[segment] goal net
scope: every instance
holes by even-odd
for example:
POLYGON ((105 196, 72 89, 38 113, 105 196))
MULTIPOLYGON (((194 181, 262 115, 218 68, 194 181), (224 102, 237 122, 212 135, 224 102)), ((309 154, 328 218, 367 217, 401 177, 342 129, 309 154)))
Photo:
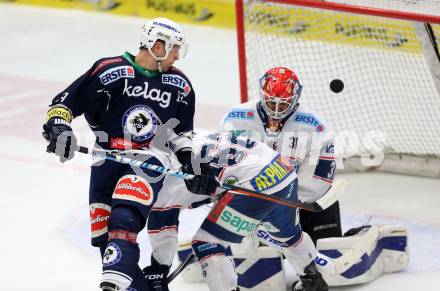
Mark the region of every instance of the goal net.
POLYGON ((237 1, 237 24, 242 102, 259 97, 258 79, 271 67, 284 66, 293 69, 298 75, 303 87, 300 101, 320 113, 334 127, 337 138, 341 137, 357 149, 344 149, 344 155, 362 157, 385 152, 385 157, 381 163, 372 166, 386 170, 440 177, 440 65, 439 52, 440 42, 440 0, 354 0, 346 1, 287 0, 281 1, 237 1), (340 93, 333 92, 328 84, 335 79, 343 80, 344 88, 340 93))

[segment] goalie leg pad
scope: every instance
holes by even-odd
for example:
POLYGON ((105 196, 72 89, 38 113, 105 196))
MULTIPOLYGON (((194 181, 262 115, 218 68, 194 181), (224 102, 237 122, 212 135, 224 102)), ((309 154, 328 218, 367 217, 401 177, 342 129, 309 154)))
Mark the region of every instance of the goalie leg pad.
POLYGON ((286 286, 286 282, 283 264, 283 257, 280 252, 270 247, 264 246, 256 248, 252 253, 242 254, 233 257, 238 277, 238 285, 240 291, 244 291, 285 290, 286 286))
POLYGON ((407 245, 407 231, 403 226, 395 225, 373 225, 369 228, 353 236, 338 238, 330 238, 318 240, 317 247, 319 254, 316 262, 327 283, 331 286, 338 286, 358 284, 369 282, 376 279, 384 273, 401 271, 407 267, 409 260, 409 255, 407 245))

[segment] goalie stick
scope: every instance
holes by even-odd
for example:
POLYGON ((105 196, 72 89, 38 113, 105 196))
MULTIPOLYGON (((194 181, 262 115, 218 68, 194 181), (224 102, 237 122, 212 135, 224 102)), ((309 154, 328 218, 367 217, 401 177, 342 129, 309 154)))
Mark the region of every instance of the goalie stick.
MULTIPOLYGON (((224 184, 217 186, 228 191, 233 194, 243 195, 269 201, 291 207, 298 208, 314 212, 319 212, 325 209, 337 201, 342 194, 346 192, 347 182, 344 180, 339 180, 334 182, 329 190, 319 199, 313 202, 302 202, 300 201, 294 202, 281 198, 234 185, 224 184)), ((105 151, 95 150, 90 151, 87 147, 79 146, 77 150, 79 153, 90 154, 93 156, 141 168, 147 170, 151 170, 159 173, 166 174, 184 179, 191 179, 195 177, 195 175, 179 171, 173 170, 128 157, 111 153, 105 151)))

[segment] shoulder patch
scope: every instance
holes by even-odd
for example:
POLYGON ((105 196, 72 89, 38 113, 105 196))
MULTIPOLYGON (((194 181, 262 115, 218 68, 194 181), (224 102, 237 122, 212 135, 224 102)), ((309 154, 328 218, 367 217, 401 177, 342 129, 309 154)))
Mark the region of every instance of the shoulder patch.
POLYGON ((113 67, 105 71, 99 75, 102 84, 105 85, 109 84, 119 79, 124 78, 134 78, 135 76, 135 72, 133 67, 131 66, 120 66, 116 67, 113 67))
POLYGON ((226 118, 226 120, 229 119, 236 119, 251 120, 255 119, 255 117, 256 113, 252 110, 246 109, 233 109, 233 110, 229 112, 226 118))
POLYGON ((299 113, 295 116, 294 121, 295 122, 302 123, 310 125, 314 127, 316 127, 315 128, 317 132, 321 132, 324 130, 324 126, 318 119, 317 120, 313 114, 299 113))
POLYGON ((162 83, 174 86, 184 90, 185 95, 187 95, 189 94, 191 90, 191 86, 190 86, 188 81, 183 77, 179 75, 175 74, 162 74, 162 83))
POLYGON ((91 76, 95 75, 99 70, 106 66, 110 64, 123 62, 123 61, 122 57, 117 57, 115 58, 111 58, 100 61, 94 70, 91 74, 91 76))

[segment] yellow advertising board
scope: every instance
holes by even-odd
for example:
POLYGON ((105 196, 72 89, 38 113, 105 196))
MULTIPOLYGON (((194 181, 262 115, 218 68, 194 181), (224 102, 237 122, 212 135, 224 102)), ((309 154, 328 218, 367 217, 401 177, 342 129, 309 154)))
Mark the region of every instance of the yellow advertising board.
POLYGON ((259 5, 257 4, 253 6, 252 11, 246 19, 247 29, 266 34, 271 34, 289 37, 301 38, 306 40, 328 42, 337 44, 370 47, 377 49, 381 49, 414 53, 421 53, 421 47, 419 43, 414 29, 410 21, 399 20, 384 18, 325 11, 322 10, 301 8, 293 6, 277 6, 259 5))
POLYGON ((57 8, 91 10, 122 15, 138 16, 148 18, 163 16, 179 22, 198 24, 227 28, 235 28, 235 0, 16 0, 12 1, 0 0, 0 2, 9 2, 17 4, 35 5, 53 7, 57 8))

